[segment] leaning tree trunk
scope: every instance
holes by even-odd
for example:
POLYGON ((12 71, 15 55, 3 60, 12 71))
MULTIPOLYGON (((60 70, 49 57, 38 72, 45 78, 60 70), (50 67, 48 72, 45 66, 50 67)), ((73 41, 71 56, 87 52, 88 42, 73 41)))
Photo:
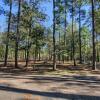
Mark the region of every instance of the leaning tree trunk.
POLYGON ((18 5, 18 9, 17 22, 17 30, 16 35, 15 48, 15 66, 17 69, 18 65, 18 48, 19 36, 19 32, 20 20, 20 16, 21 4, 21 0, 19 0, 18 5))
POLYGON ((11 23, 12 10, 12 0, 10 0, 10 9, 9 13, 8 26, 7 36, 6 40, 7 38, 6 44, 5 57, 4 66, 7 66, 8 54, 8 50, 9 40, 9 36, 11 23))
POLYGON ((91 0, 92 10, 92 37, 93 49, 93 55, 92 59, 93 61, 92 70, 95 70, 96 68, 96 49, 95 40, 96 38, 95 31, 94 18, 94 0, 91 0))

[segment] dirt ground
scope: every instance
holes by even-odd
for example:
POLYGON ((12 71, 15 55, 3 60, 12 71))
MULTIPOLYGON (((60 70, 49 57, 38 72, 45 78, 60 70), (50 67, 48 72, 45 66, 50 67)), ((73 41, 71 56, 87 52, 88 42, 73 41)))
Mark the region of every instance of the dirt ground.
POLYGON ((59 71, 54 71, 56 72, 41 73, 36 73, 36 74, 32 72, 28 73, 22 72, 24 73, 14 73, 0 72, 0 100, 100 100, 100 74, 96 74, 87 72, 79 73, 78 72, 76 73, 65 72, 59 71))

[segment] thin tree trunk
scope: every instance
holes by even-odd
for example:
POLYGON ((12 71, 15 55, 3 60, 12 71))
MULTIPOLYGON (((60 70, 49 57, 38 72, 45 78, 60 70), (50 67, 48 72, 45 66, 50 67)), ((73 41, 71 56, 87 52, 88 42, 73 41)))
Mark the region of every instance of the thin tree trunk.
POLYGON ((25 64, 26 68, 28 66, 29 58, 29 38, 28 41, 26 52, 26 66, 25 64))
POLYGON ((51 55, 50 48, 49 49, 49 60, 49 62, 51 57, 50 56, 51 55))
POLYGON ((26 49, 24 49, 23 53, 24 51, 24 58, 23 56, 25 62, 26 60, 26 49))
MULTIPOLYGON (((66 31, 67 21, 66 19, 67 15, 66 17, 67 13, 66 11, 67 7, 66 8, 67 4, 66 0, 65 1, 65 8, 64 15, 65 13, 64 24, 65 24, 64 27, 65 31, 64 29, 64 48, 66 48, 66 31)), ((65 56, 63 54, 63 64, 65 61, 65 56)))
POLYGON ((96 68, 96 48, 95 41, 96 37, 95 32, 94 19, 94 0, 91 0, 92 6, 92 36, 93 48, 93 55, 92 59, 93 61, 92 70, 95 70, 96 68))
POLYGON ((80 9, 80 5, 79 7, 79 50, 80 60, 79 58, 80 62, 78 63, 82 64, 82 56, 81 43, 81 17, 80 13, 81 15, 80 9))
POLYGON ((55 41, 55 0, 53 0, 53 70, 56 70, 56 54, 55 41))
POLYGON ((19 3, 18 6, 18 10, 17 23, 17 30, 16 35, 15 48, 15 68, 18 68, 18 48, 19 36, 19 32, 20 20, 20 16, 21 4, 21 0, 19 0, 18 3, 19 3))
POLYGON ((32 26, 31 21, 32 23, 32 18, 30 18, 30 22, 29 29, 28 37, 27 41, 28 39, 27 44, 27 51, 26 64, 26 68, 28 66, 29 60, 29 52, 30 48, 29 37, 31 33, 31 28, 32 26))
POLYGON ((59 57, 59 64, 61 60, 60 48, 60 30, 59 33, 59 54, 58 59, 59 57))
POLYGON ((7 66, 8 55, 8 51, 9 39, 10 28, 11 22, 12 10, 12 0, 10 0, 10 10, 9 14, 8 25, 7 37, 6 40, 7 38, 6 44, 5 57, 4 66, 7 66))
MULTIPOLYGON (((61 42, 60 37, 61 39, 61 34, 60 30, 61 20, 60 7, 59 10, 59 48, 58 59, 60 64, 61 58, 61 52, 60 54, 61 46, 60 48, 61 43, 60 45, 61 42)), ((59 3, 61 3, 61 0, 59 0, 59 3)))
POLYGON ((29 48, 27 48, 27 52, 26 59, 26 66, 25 64, 26 68, 28 66, 29 58, 29 48))
POLYGON ((73 0, 72 1, 72 44, 73 50, 73 54, 74 66, 76 66, 75 53, 75 46, 74 33, 73 27, 74 21, 74 5, 73 0))
POLYGON ((39 47, 39 62, 41 59, 41 49, 39 47))
POLYGON ((99 52, 99 48, 97 44, 97 62, 99 62, 100 60, 99 52))
POLYGON ((34 62, 38 61, 37 60, 37 52, 38 54, 37 50, 37 46, 36 44, 35 51, 35 58, 34 62))
POLYGON ((71 43, 70 51, 71 49, 70 55, 70 59, 72 62, 73 58, 73 52, 72 41, 70 41, 71 43))
POLYGON ((96 33, 96 44, 97 44, 96 48, 96 52, 97 58, 96 56, 96 61, 99 62, 99 48, 98 43, 99 43, 98 39, 98 35, 96 33))

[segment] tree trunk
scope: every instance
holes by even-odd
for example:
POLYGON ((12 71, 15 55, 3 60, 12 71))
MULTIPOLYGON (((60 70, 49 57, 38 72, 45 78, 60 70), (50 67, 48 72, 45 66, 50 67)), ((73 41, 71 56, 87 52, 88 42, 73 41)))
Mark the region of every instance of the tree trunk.
POLYGON ((96 38, 95 32, 94 19, 94 0, 91 0, 92 6, 92 37, 93 49, 93 54, 92 59, 93 61, 92 70, 95 70, 96 68, 96 51, 95 38, 96 40, 95 36, 96 38))
POLYGON ((28 66, 29 58, 29 48, 27 48, 27 52, 26 59, 26 66, 25 64, 26 68, 28 66))
MULTIPOLYGON (((64 48, 66 48, 66 30, 67 22, 66 18, 67 12, 66 13, 67 6, 66 8, 67 4, 66 0, 65 1, 65 7, 64 16, 65 14, 64 22, 65 26, 64 24, 64 48)), ((63 64, 65 61, 65 56, 63 54, 63 64)))
POLYGON ((75 46, 74 33, 73 27, 74 21, 74 5, 73 0, 72 1, 72 44, 73 50, 73 54, 74 66, 76 66, 75 53, 75 46))
POLYGON ((98 36, 96 32, 96 44, 97 44, 96 49, 96 53, 97 57, 96 55, 96 61, 99 62, 99 45, 98 36))
POLYGON ((56 70, 56 54, 55 41, 55 0, 53 0, 53 70, 56 70))
POLYGON ((30 44, 29 37, 31 33, 32 23, 32 18, 30 18, 30 19, 29 23, 30 21, 29 30, 27 42, 27 50, 26 63, 26 68, 28 65, 29 60, 29 56, 30 44))
POLYGON ((81 18, 80 13, 81 15, 80 9, 81 7, 79 5, 79 53, 80 57, 79 61, 80 59, 79 63, 82 64, 82 54, 81 43, 82 45, 81 40, 81 18))
POLYGON ((39 62, 41 59, 41 49, 39 47, 39 56, 38 54, 39 58, 39 62))
POLYGON ((59 50, 58 59, 60 64, 61 59, 60 48, 60 39, 61 35, 60 34, 60 30, 59 33, 59 50))
POLYGON ((12 0, 10 0, 10 9, 9 13, 8 26, 7 36, 6 40, 7 38, 6 44, 5 57, 4 66, 7 66, 8 55, 8 51, 9 39, 10 28, 11 22, 12 10, 12 0))
POLYGON ((73 58, 73 51, 72 42, 71 40, 71 44, 70 53, 70 59, 72 62, 73 58))
POLYGON ((18 5, 18 9, 17 22, 17 30, 16 35, 15 48, 15 68, 18 68, 18 48, 19 36, 19 32, 20 20, 20 16, 21 4, 21 0, 19 0, 18 5))

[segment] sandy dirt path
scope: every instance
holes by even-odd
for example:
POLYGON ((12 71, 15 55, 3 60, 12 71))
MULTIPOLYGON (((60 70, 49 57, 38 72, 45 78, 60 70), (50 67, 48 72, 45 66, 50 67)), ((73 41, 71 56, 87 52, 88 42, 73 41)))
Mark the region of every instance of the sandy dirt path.
POLYGON ((18 74, 6 73, 0 72, 0 100, 100 100, 100 75, 80 75, 76 74, 60 75, 44 75, 24 74, 18 74))

